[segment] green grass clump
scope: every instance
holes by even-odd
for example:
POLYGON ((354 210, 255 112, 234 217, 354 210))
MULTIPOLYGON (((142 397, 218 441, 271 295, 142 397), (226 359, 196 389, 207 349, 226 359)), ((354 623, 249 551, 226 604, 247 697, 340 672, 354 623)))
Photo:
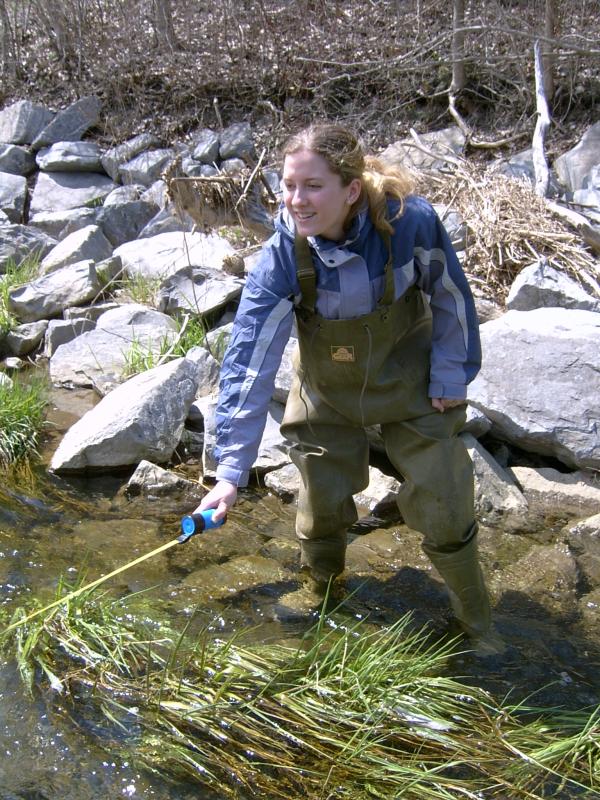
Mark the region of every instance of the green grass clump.
POLYGON ((11 381, 0 383, 0 467, 5 468, 35 454, 44 420, 48 393, 48 383, 46 377, 36 377, 24 379, 16 376, 11 381))
MULTIPOLYGON (((432 644, 426 630, 415 631, 408 616, 387 629, 376 629, 360 621, 343 628, 324 615, 299 646, 269 644, 245 646, 239 639, 221 640, 207 627, 191 636, 192 621, 178 634, 165 622, 151 621, 147 608, 135 610, 136 597, 120 601, 87 593, 1 635, 5 652, 12 652, 29 687, 46 681, 59 693, 70 689, 69 715, 58 715, 64 721, 74 714, 73 703, 81 702, 80 713, 104 714, 101 744, 116 755, 175 780, 182 779, 218 790, 221 797, 308 798, 447 800, 451 798, 531 800, 558 796, 597 797, 600 786, 598 709, 565 715, 551 710, 531 716, 531 709, 502 707, 486 692, 443 674, 452 644, 432 644)), ((12 619, 22 618, 26 611, 21 609, 12 619)))
POLYGON ((12 330, 19 323, 11 313, 9 309, 9 298, 10 290, 15 287, 33 280, 37 276, 40 259, 38 255, 34 254, 22 260, 18 265, 12 258, 6 263, 4 275, 0 275, 0 336, 4 335, 12 330))
POLYGON ((174 359, 185 356, 192 347, 205 344, 206 326, 201 318, 186 315, 179 325, 179 329, 174 339, 166 336, 159 341, 158 346, 151 343, 145 343, 137 339, 133 340, 129 348, 124 354, 125 360, 124 374, 129 377, 148 370, 174 359))
POLYGON ((157 304, 157 296, 162 283, 162 278, 154 276, 146 276, 138 273, 136 274, 121 276, 116 283, 125 298, 132 302, 138 303, 155 308, 157 304))

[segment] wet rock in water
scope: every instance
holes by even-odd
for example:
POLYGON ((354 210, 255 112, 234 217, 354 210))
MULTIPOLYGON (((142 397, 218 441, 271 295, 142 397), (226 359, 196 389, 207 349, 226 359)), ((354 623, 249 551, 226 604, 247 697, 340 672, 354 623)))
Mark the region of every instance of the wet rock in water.
POLYGON ((177 491, 185 490, 191 494, 198 494, 198 503, 204 492, 200 486, 169 470, 164 469, 158 465, 146 460, 142 460, 130 478, 125 489, 125 495, 133 497, 142 494, 152 496, 171 494, 177 491))
POLYGON ((566 544, 560 542, 555 544, 545 545, 534 544, 529 552, 512 565, 504 574, 504 591, 521 592, 523 596, 524 609, 532 604, 538 604, 556 613, 564 612, 576 606, 579 575, 575 560, 566 544))
POLYGON ((191 573, 200 569, 204 569, 213 564, 222 564, 230 560, 257 554, 264 546, 265 538, 256 532, 241 529, 231 521, 221 527, 205 531, 193 537, 181 547, 176 548, 170 555, 172 565, 178 570, 185 573, 191 573))
POLYGON ((584 590, 594 590, 600 588, 600 513, 591 517, 584 519, 573 525, 566 528, 565 533, 568 544, 575 557, 584 590))
POLYGON ((502 522, 503 527, 517 530, 523 526, 528 507, 526 499, 512 478, 471 434, 464 432, 461 436, 473 463, 475 486, 475 507, 479 519, 486 524, 492 524, 502 522))
POLYGON ((549 514, 560 514, 574 516, 583 516, 594 513, 600 506, 600 486, 590 473, 580 471, 564 473, 552 468, 532 468, 515 466, 509 470, 519 485, 532 509, 549 514))
POLYGON ((293 579, 293 575, 274 560, 253 554, 232 559, 225 563, 213 565, 209 567, 195 571, 184 580, 177 591, 184 594, 189 600, 199 604, 208 603, 213 600, 228 600, 245 591, 260 587, 271 588, 275 585, 293 579))

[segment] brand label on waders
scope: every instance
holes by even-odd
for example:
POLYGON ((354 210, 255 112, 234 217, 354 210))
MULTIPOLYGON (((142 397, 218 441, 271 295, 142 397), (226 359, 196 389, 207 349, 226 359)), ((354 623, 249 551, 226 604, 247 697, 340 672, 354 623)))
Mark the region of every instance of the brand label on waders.
POLYGON ((341 362, 355 362, 354 346, 331 346, 331 357, 332 361, 341 362))

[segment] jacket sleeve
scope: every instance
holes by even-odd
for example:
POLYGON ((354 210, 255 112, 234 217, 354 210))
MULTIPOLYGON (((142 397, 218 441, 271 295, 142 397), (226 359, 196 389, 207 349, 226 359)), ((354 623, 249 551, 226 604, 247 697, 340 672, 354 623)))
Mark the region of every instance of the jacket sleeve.
POLYGON ((467 386, 476 377, 481 365, 481 350, 478 319, 472 294, 465 275, 446 231, 435 211, 426 201, 421 201, 419 220, 415 241, 415 265, 419 274, 418 285, 429 297, 433 325, 429 393, 432 398, 466 399, 467 386))
POLYGON ((275 379, 292 326, 293 310, 292 296, 294 291, 289 272, 290 266, 283 263, 277 247, 273 244, 265 246, 260 260, 248 278, 242 294, 231 337, 222 365, 219 400, 216 412, 217 445, 216 452, 218 463, 216 477, 240 486, 247 485, 250 470, 256 459, 266 420, 269 403, 272 397, 275 379))

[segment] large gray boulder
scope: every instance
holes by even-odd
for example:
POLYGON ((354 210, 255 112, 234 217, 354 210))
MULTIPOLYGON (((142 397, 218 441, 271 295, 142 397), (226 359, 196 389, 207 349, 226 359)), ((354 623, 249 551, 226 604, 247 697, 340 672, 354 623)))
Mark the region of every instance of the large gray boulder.
POLYGON ((26 100, 20 100, 3 109, 0 113, 0 142, 19 145, 30 144, 54 117, 54 113, 42 106, 26 100))
POLYGON ((39 229, 55 239, 59 241, 74 232, 90 225, 95 225, 98 213, 102 209, 88 208, 83 207, 56 211, 40 212, 29 218, 28 226, 39 229))
POLYGON ((88 260, 64 267, 24 285, 9 290, 8 305, 11 312, 22 322, 32 322, 57 316, 67 307, 86 304, 101 292, 102 285, 97 275, 93 261, 88 260))
POLYGON ((226 274, 221 270, 206 268, 196 268, 187 266, 169 277, 162 284, 158 294, 157 306, 160 311, 173 315, 181 311, 185 312, 189 311, 195 314, 204 315, 216 310, 240 296, 244 285, 244 281, 226 274))
POLYGON ((0 173, 0 208, 7 216, 11 223, 18 224, 24 222, 24 212, 28 194, 26 177, 9 173, 0 173))
POLYGON ((554 163, 554 168, 562 184, 571 192, 584 188, 585 181, 594 166, 600 163, 600 121, 590 127, 577 145, 557 158, 554 163))
POLYGON ((68 430, 51 460, 50 469, 56 472, 98 470, 134 465, 145 459, 159 464, 169 461, 180 439, 189 407, 196 393, 197 377, 195 364, 187 359, 181 358, 135 376, 109 393, 68 430))
POLYGON ((106 151, 101 160, 104 171, 115 181, 120 182, 120 167, 128 162, 141 152, 157 147, 160 143, 157 137, 149 133, 145 133, 137 136, 106 151))
POLYGON ((56 244, 56 240, 43 232, 20 224, 2 224, 0 228, 0 275, 5 274, 7 264, 12 263, 18 266, 28 257, 43 258, 56 244))
POLYGON ((108 258, 112 255, 113 247, 104 234, 101 228, 96 225, 88 225, 72 233, 66 237, 51 251, 45 256, 40 265, 41 272, 46 274, 67 265, 90 259, 95 262, 99 262, 108 258))
POLYGON ((558 307, 596 311, 600 311, 600 300, 590 295, 573 279, 564 273, 552 267, 545 260, 541 260, 521 270, 511 287, 506 302, 506 308, 514 310, 526 311, 544 307, 558 307))
POLYGON ((101 173, 103 169, 101 163, 101 149, 96 143, 88 141, 68 141, 66 142, 58 142, 47 148, 40 150, 36 156, 36 161, 40 169, 47 172, 90 172, 101 173))
POLYGON ((25 147, 9 144, 0 144, 0 172, 9 173, 26 177, 32 174, 36 169, 36 162, 34 157, 25 147))
POLYGON ((128 355, 134 345, 157 356, 167 344, 173 341, 177 334, 177 324, 173 319, 155 310, 133 302, 107 311, 98 318, 96 328, 59 347, 49 361, 50 376, 53 383, 64 386, 93 386, 102 396, 126 379, 128 355))
POLYGON ((117 247, 113 253, 121 258, 125 272, 130 276, 140 276, 150 278, 165 278, 188 265, 220 268, 225 257, 235 252, 232 245, 217 234, 185 233, 171 232, 129 242, 117 247))
POLYGON ((39 172, 31 200, 30 212, 32 215, 42 212, 64 210, 86 206, 91 207, 102 203, 105 197, 117 186, 108 176, 97 173, 39 172))
POLYGON ((491 420, 493 434, 528 451, 556 457, 568 466, 597 469, 600 465, 600 314, 588 311, 553 308, 544 308, 526 312, 512 311, 481 326, 483 357, 482 370, 469 388, 469 401, 491 420))
POLYGON ((90 96, 80 99, 56 114, 53 118, 35 138, 31 145, 36 151, 60 141, 79 141, 83 135, 99 121, 102 102, 98 97, 90 96))

